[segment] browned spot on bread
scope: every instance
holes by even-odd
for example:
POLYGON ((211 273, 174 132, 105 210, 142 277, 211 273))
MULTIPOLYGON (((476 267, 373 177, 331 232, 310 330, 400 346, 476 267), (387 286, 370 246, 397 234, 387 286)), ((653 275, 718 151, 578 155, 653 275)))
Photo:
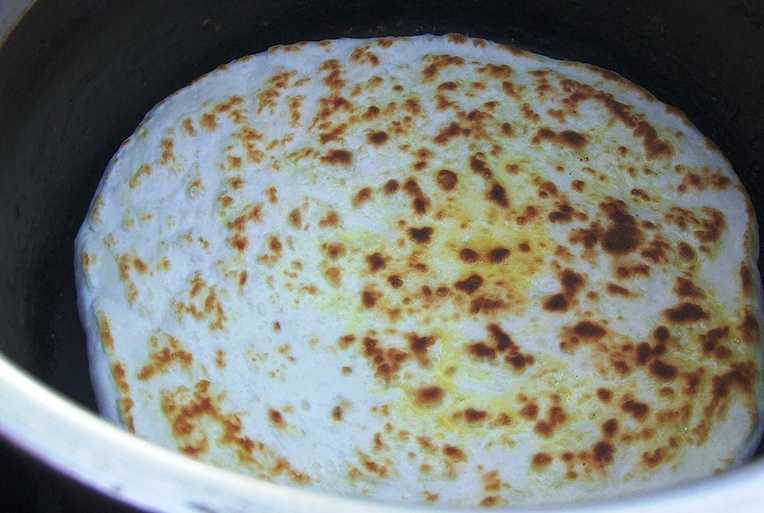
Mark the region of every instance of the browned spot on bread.
POLYGON ((361 296, 362 303, 365 308, 369 309, 374 307, 381 296, 380 293, 370 288, 367 288, 362 291, 361 296))
POLYGON ((753 287, 753 283, 750 268, 746 265, 741 263, 740 271, 740 275, 742 290, 743 294, 747 297, 751 297, 753 287))
POLYGON ((346 247, 341 243, 322 243, 322 249, 331 260, 336 260, 342 257, 346 254, 346 247))
POLYGON ((324 217, 319 220, 319 226, 323 228, 330 227, 335 227, 339 225, 339 217, 336 211, 330 210, 324 217))
POLYGON ((492 347, 483 342, 478 342, 468 345, 468 352, 474 357, 480 359, 486 359, 491 360, 495 359, 496 355, 496 350, 492 347))
POLYGON ((542 308, 547 311, 552 312, 562 312, 567 311, 569 304, 568 298, 565 294, 559 293, 546 297, 542 302, 542 308))
POLYGON ((477 314, 483 312, 487 314, 493 314, 497 311, 504 308, 508 305, 502 300, 483 296, 481 297, 477 297, 471 300, 470 305, 470 314, 477 314))
POLYGON ((418 388, 415 392, 415 400, 418 405, 429 407, 437 406, 442 403, 445 392, 441 387, 434 385, 426 386, 418 388))
POLYGON ((698 305, 690 302, 684 302, 669 309, 663 311, 663 316, 670 322, 677 324, 687 324, 696 322, 702 320, 708 319, 709 314, 698 305))
MULTIPOLYGON (((652 263, 666 263, 668 260, 668 251, 670 247, 669 244, 664 241, 661 238, 657 237, 648 244, 641 250, 640 254, 652 263)), ((648 223, 642 222, 643 227, 650 227, 648 223)))
POLYGON ((543 127, 538 130, 532 139, 532 144, 538 144, 545 141, 568 147, 574 150, 581 150, 586 146, 587 140, 584 135, 572 130, 565 130, 560 132, 556 132, 548 127, 543 127))
POLYGON ((702 210, 706 216, 699 220, 700 229, 695 230, 693 233, 699 241, 707 243, 715 243, 720 241, 723 231, 726 226, 726 222, 723 213, 715 209, 706 207, 702 210))
POLYGON ((145 274, 147 270, 147 266, 146 265, 140 258, 136 257, 134 258, 133 259, 133 266, 135 270, 141 274, 145 274))
POLYGON ((174 141, 169 138, 164 138, 160 141, 161 151, 161 157, 160 162, 162 165, 166 165, 175 160, 174 151, 174 141))
POLYGON ((641 231, 637 225, 634 217, 627 213, 625 203, 619 200, 607 201, 600 206, 610 221, 610 224, 603 234, 601 243, 603 248, 608 252, 614 255, 618 256, 627 254, 636 249, 642 239, 641 231))
POLYGON ((455 446, 446 444, 443 447, 442 451, 444 455, 451 460, 456 461, 464 461, 467 459, 465 454, 463 450, 455 446))
POLYGON ((561 293, 555 294, 545 297, 542 301, 542 308, 550 312, 562 312, 567 310, 576 294, 581 290, 585 283, 584 276, 569 269, 563 269, 559 276, 562 289, 561 293))
POLYGON ((652 356, 652 352, 653 350, 649 343, 646 342, 642 342, 637 345, 636 350, 636 359, 638 365, 644 365, 649 361, 652 356))
POLYGON ((676 367, 672 365, 668 364, 661 360, 654 360, 649 368, 650 373, 656 378, 662 381, 672 381, 676 378, 678 371, 676 367))
POLYGON ((388 348, 384 348, 377 339, 369 336, 363 338, 363 354, 368 360, 370 364, 375 371, 375 376, 388 384, 396 375, 402 363, 410 357, 406 352, 394 347, 388 348))
POLYGON ((215 115, 211 113, 206 113, 201 116, 200 121, 200 125, 209 131, 214 131, 217 127, 217 119, 215 115))
POLYGON ((606 441, 598 441, 592 448, 592 453, 594 462, 600 466, 604 466, 609 464, 613 462, 613 457, 614 449, 611 443, 606 441))
POLYGON ((491 170, 486 163, 482 154, 475 154, 470 157, 469 165, 473 172, 487 179, 491 178, 493 174, 491 170))
POLYGON ((338 340, 338 344, 341 348, 346 349, 356 341, 356 336, 351 334, 341 336, 338 340))
POLYGON ((535 470, 541 470, 549 465, 552 461, 552 457, 548 454, 543 452, 540 452, 533 455, 531 462, 532 468, 535 470))
POLYGON ((225 358, 225 353, 222 349, 218 349, 215 353, 215 364, 218 369, 224 369, 226 365, 225 358))
POLYGON ((552 436, 557 428, 563 424, 567 420, 567 416, 561 406, 551 406, 547 412, 546 418, 537 422, 534 426, 534 433, 544 438, 548 438, 552 436))
POLYGON ((595 339, 602 338, 608 332, 601 326, 591 321, 579 321, 573 328, 573 332, 579 337, 587 339, 595 339))
POLYGON ((570 205, 566 204, 558 204, 557 209, 549 213, 548 218, 550 222, 557 223, 567 223, 573 220, 573 217, 575 213, 574 209, 570 205))
POLYGON ((594 223, 588 229, 575 229, 571 231, 569 239, 572 244, 581 244, 587 249, 592 249, 599 241, 602 231, 598 224, 594 223))
POLYGON ((609 402, 612 398, 612 393, 613 392, 608 389, 604 388, 598 388, 596 393, 597 393, 598 398, 603 402, 609 402))
POLYGON ((429 349, 435 342, 435 336, 420 336, 415 333, 407 333, 408 346, 411 352, 414 356, 419 364, 424 367, 429 367, 430 361, 427 353, 429 349))
POLYGON ((453 121, 440 130, 433 140, 437 144, 443 145, 449 142, 450 140, 459 136, 463 133, 462 129, 458 123, 453 121))
POLYGON ((477 68, 477 72, 481 74, 485 74, 493 78, 500 79, 504 78, 508 78, 512 73, 512 68, 508 65, 504 64, 498 65, 489 63, 477 68))
POLYGON ((142 178, 147 176, 151 174, 152 170, 150 165, 146 164, 142 164, 134 173, 129 180, 128 184, 130 188, 136 188, 139 184, 142 178))
POLYGON ((523 117, 533 124, 536 124, 540 122, 540 116, 533 110, 529 104, 525 103, 521 105, 521 110, 523 117))
POLYGON ((653 336, 658 342, 663 343, 667 342, 670 337, 670 333, 667 327, 661 325, 655 328, 653 332, 653 336))
POLYGON ((438 501, 439 495, 439 494, 424 490, 423 495, 426 502, 433 503, 438 501))
POLYGON ((358 64, 365 64, 373 67, 379 65, 379 58, 373 52, 369 51, 368 46, 362 46, 354 49, 350 56, 351 62, 358 64))
MULTIPOLYGON (((150 353, 149 358, 150 362, 142 368, 137 375, 137 378, 142 381, 147 381, 157 374, 163 373, 171 364, 176 363, 186 370, 190 369, 193 359, 192 354, 184 350, 178 340, 172 336, 167 336, 168 341, 167 345, 150 353)), ((158 345, 158 339, 155 334, 151 339, 158 345)))
POLYGON ((479 506, 483 507, 488 508, 496 506, 501 503, 501 498, 498 496, 492 495, 484 497, 481 501, 479 506))
POLYGON ((292 227, 296 229, 300 229, 302 225, 302 222, 300 210, 296 208, 289 212, 288 219, 289 223, 292 227))
POLYGON ((502 82, 502 89, 505 94, 510 97, 514 98, 519 99, 519 94, 513 83, 510 81, 506 80, 502 82))
POLYGON ((704 293, 701 289, 694 285, 692 281, 686 278, 678 277, 675 282, 674 291, 677 296, 681 298, 700 298, 704 297, 704 293))
POLYGON ((537 417, 539 409, 535 403, 529 403, 523 407, 520 411, 520 415, 529 420, 535 420, 537 417))
POLYGON ((270 236, 268 240, 268 246, 271 250, 272 251, 277 254, 281 252, 282 250, 282 245, 278 237, 274 236, 270 236))
POLYGON ((341 72, 342 68, 338 60, 333 59, 322 62, 319 68, 322 71, 328 72, 322 81, 330 89, 335 92, 340 90, 345 85, 345 81, 341 77, 341 72))
POLYGON ((330 149, 327 153, 320 157, 321 162, 333 165, 341 165, 348 166, 352 161, 352 154, 350 151, 342 149, 330 149))
POLYGON ((464 248, 459 251, 459 256, 461 260, 467 263, 472 263, 476 262, 480 259, 480 255, 477 252, 470 248, 464 248))
POLYGON ((333 127, 329 130, 319 134, 319 140, 321 144, 326 144, 333 141, 343 141, 343 136, 347 128, 347 124, 343 123, 333 127))
POLYGON ((271 407, 268 411, 268 417, 272 425, 280 429, 286 428, 286 422, 284 418, 282 413, 278 410, 271 407))
MULTIPOLYGON (((265 194, 270 204, 274 204, 278 203, 278 190, 275 186, 271 186, 266 189, 265 194)), ((232 179, 231 185, 234 189, 238 189, 242 187, 244 183, 239 177, 232 179), (234 180, 236 180, 236 185, 234 185, 234 180)))
POLYGON ((505 188, 501 185, 495 182, 486 193, 486 198, 490 201, 503 208, 507 208, 509 206, 509 202, 505 188))
POLYGON ((370 272, 376 272, 384 268, 386 264, 386 259, 380 252, 376 252, 371 254, 366 257, 367 264, 370 272))
POLYGON ((422 244, 428 244, 431 240, 433 232, 433 228, 428 226, 423 227, 412 227, 408 228, 408 233, 411 239, 415 242, 422 244))
POLYGON ((640 121, 634 130, 634 136, 642 139, 646 155, 648 159, 653 159, 662 157, 669 158, 673 155, 673 149, 669 143, 664 140, 659 138, 655 128, 646 121, 640 121))
POLYGON ((466 409, 463 412, 466 422, 471 423, 477 423, 482 422, 487 419, 488 413, 485 411, 470 407, 466 409))
POLYGON ((399 187, 399 183, 397 180, 393 179, 389 179, 383 186, 383 190, 386 195, 390 195, 393 194, 398 191, 399 187))
POLYGON ((472 294, 480 288, 483 283, 483 278, 479 275, 474 273, 467 277, 454 283, 454 287, 468 294, 472 294))
POLYGON ((446 191, 450 191, 455 187, 458 182, 458 176, 452 171, 444 169, 438 171, 436 178, 437 183, 442 190, 446 191))
POLYGON ((585 282, 584 276, 570 269, 564 269, 560 275, 560 279, 564 294, 572 296, 576 295, 582 288, 585 282))
POLYGON ((107 315, 102 311, 98 311, 97 316, 99 333, 99 337, 102 344, 107 352, 108 353, 112 352, 114 348, 114 340, 112 335, 109 321, 107 315))
POLYGON ((637 264, 630 266, 618 266, 616 269, 616 275, 620 278, 624 279, 642 276, 650 276, 650 269, 647 265, 641 264, 637 264))
MULTIPOLYGON (((268 79, 265 86, 258 94, 258 105, 257 114, 261 113, 266 108, 274 108, 282 92, 289 84, 290 79, 296 72, 287 70, 277 72, 268 79)), ((230 109, 231 105, 223 109, 223 111, 230 109)))
POLYGON ((440 91, 453 91, 459 88, 459 86, 456 82, 450 81, 446 81, 438 85, 437 90, 440 91))
POLYGON ((380 113, 380 109, 376 106, 372 105, 373 106, 369 106, 362 116, 364 120, 369 121, 370 121, 378 117, 380 113))
POLYGON ((207 421, 216 423, 221 433, 218 442, 232 449, 241 463, 250 462, 257 456, 276 461, 275 466, 267 471, 271 478, 284 472, 294 484, 305 484, 310 481, 310 476, 295 470, 285 458, 280 457, 263 443, 255 441, 242 435, 242 423, 238 414, 225 414, 220 407, 220 395, 210 394, 211 383, 207 380, 201 380, 194 385, 191 398, 185 398, 188 388, 180 387, 172 391, 163 391, 161 398, 161 409, 169 423, 180 449, 188 454, 194 456, 207 450, 207 435, 202 423, 207 421))
POLYGON ((371 144, 375 146, 379 146, 387 142, 389 138, 388 134, 384 131, 371 131, 367 136, 367 141, 371 144))
POLYGON ((504 247, 497 247, 490 250, 488 254, 488 260, 493 263, 500 263, 504 261, 508 258, 510 254, 510 250, 504 247))
POLYGON ((236 232, 240 232, 244 230, 247 223, 252 222, 258 223, 262 221, 262 213, 263 205, 259 203, 246 208, 239 216, 237 216, 234 220, 227 223, 228 228, 236 232))
POLYGON ((448 41, 455 44, 463 44, 467 41, 467 37, 465 35, 457 33, 448 33, 447 36, 448 41))
POLYGON ((341 278, 342 272, 340 268, 336 267, 329 267, 325 269, 324 274, 327 280, 332 286, 337 287, 341 285, 341 278))
POLYGON ((618 431, 619 426, 617 418, 610 418, 602 424, 602 432, 604 436, 608 438, 612 438, 618 431))
POLYGON ((244 236, 239 234, 234 234, 229 240, 229 244, 235 249, 240 252, 245 251, 248 246, 248 238, 244 236))
POLYGON ((300 109, 302 105, 304 98, 303 96, 290 96, 287 101, 288 106, 290 113, 290 127, 295 128, 300 126, 300 109))
POLYGON ((120 362, 114 362, 111 367, 112 375, 119 392, 120 398, 117 403, 120 418, 125 424, 128 432, 135 433, 134 421, 132 413, 133 401, 130 397, 130 392, 129 385, 126 379, 126 373, 123 366, 120 362))
POLYGON ((403 285, 403 281, 402 280, 399 276, 395 275, 392 275, 387 278, 388 283, 394 288, 399 288, 403 285))
POLYGON ((129 393, 129 384, 126 378, 126 372, 122 363, 116 361, 112 366, 112 374, 115 381, 116 386, 121 395, 129 393))
POLYGON ((196 132, 194 127, 193 122, 190 118, 185 118, 182 123, 183 128, 186 133, 190 136, 192 136, 196 135, 196 132))
POLYGON ((372 189, 369 187, 364 187, 357 192, 352 201, 353 206, 357 208, 365 203, 371 199, 372 193, 372 189))
POLYGON ((409 113, 413 115, 417 115, 421 113, 421 106, 417 98, 407 98, 404 102, 404 109, 409 113))
POLYGON ((403 185, 403 189, 412 199, 412 205, 413 209, 416 214, 425 214, 430 205, 430 201, 428 197, 424 195, 424 194, 417 181, 413 178, 408 178, 403 185))
POLYGON ((623 296, 627 297, 631 295, 631 293, 628 289, 617 284, 612 283, 608 283, 606 288, 608 293, 612 295, 616 295, 623 296))
POLYGON ((756 342, 759 338, 759 323, 754 315, 752 315, 750 311, 746 310, 745 314, 739 328, 742 337, 745 342, 751 343, 756 342))
POLYGON ((464 59, 458 56, 455 56, 444 54, 438 55, 429 55, 425 56, 425 61, 429 63, 423 70, 423 73, 425 81, 430 81, 437 77, 441 70, 451 66, 462 66, 464 63, 464 59))
POLYGON ((642 453, 642 462, 648 467, 653 468, 659 465, 663 462, 666 455, 666 451, 663 447, 659 447, 653 451, 646 451, 642 453))
POLYGON ((625 396, 620 405, 621 409, 625 412, 629 413, 632 417, 639 421, 641 421, 645 419, 649 413, 649 406, 627 395, 625 396))

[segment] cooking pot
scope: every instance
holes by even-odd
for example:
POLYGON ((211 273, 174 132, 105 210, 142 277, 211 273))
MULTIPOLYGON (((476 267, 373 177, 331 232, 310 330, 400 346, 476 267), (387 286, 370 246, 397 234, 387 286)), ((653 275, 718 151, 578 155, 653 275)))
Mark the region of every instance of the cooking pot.
MULTIPOLYGON (((9 444, 59 473, 86 492, 101 494, 125 503, 125 507, 170 512, 411 512, 429 508, 371 502, 274 485, 201 464, 131 436, 97 418, 89 379, 84 336, 77 319, 73 273, 73 238, 108 159, 155 103, 215 66, 279 43, 330 38, 458 32, 508 43, 556 57, 583 61, 615 70, 685 112, 704 134, 712 138, 732 163, 752 197, 759 219, 764 219, 764 122, 764 4, 754 0, 638 1, 398 1, 202 1, 0 0, 0 301, 0 436, 9 444)), ((736 513, 761 511, 764 500, 764 465, 760 448, 754 461, 728 473, 670 489, 610 501, 550 507, 538 511, 701 513, 735 509, 736 513)))

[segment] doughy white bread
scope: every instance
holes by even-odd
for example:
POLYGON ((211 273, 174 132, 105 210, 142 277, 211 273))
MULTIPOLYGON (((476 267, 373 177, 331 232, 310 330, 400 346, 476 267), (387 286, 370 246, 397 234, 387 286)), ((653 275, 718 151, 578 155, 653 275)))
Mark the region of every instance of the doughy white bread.
POLYGON ((621 495, 709 475, 749 457, 761 435, 761 293, 756 222, 749 199, 725 157, 678 112, 617 75, 585 65, 554 60, 490 42, 452 35, 370 40, 338 40, 281 47, 222 66, 157 105, 111 160, 76 242, 77 290, 99 407, 106 417, 147 439, 198 459, 276 482, 386 500, 461 505, 525 505, 621 495))

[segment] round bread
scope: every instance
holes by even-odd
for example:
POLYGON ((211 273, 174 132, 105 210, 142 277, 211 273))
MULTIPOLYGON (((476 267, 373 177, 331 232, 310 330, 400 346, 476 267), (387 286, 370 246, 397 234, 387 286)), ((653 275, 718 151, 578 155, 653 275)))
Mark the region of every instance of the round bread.
POLYGON ((329 41, 283 46, 224 65, 157 105, 111 160, 76 242, 77 287, 97 397, 102 414, 140 436, 203 461, 281 483, 379 499, 458 505, 525 505, 621 495, 713 474, 749 457, 761 434, 761 295, 756 221, 748 196, 723 155, 678 112, 614 73, 587 65, 559 61, 478 39, 431 36, 329 41))

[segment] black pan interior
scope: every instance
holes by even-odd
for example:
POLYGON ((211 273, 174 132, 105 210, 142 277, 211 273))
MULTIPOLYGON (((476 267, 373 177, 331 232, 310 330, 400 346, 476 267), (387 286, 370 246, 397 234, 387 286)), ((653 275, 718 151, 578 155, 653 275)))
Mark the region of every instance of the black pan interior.
POLYGON ((513 44, 553 56, 589 62, 617 71, 683 110, 702 132, 714 139, 731 161, 750 192, 760 219, 764 219, 764 182, 761 178, 764 146, 764 4, 751 0, 643 1, 637 2, 536 0, 532 1, 429 0, 425 1, 277 1, 39 0, 0 50, 0 350, 39 379, 88 408, 94 408, 85 352, 85 341, 76 313, 73 274, 73 239, 104 168, 113 153, 155 103, 210 69, 243 55, 258 52, 274 44, 328 38, 458 32, 513 44))

